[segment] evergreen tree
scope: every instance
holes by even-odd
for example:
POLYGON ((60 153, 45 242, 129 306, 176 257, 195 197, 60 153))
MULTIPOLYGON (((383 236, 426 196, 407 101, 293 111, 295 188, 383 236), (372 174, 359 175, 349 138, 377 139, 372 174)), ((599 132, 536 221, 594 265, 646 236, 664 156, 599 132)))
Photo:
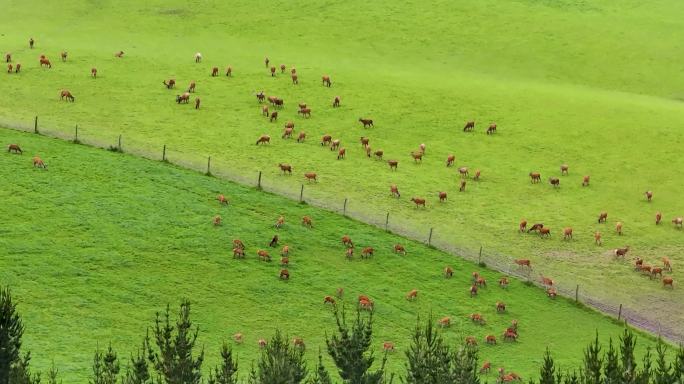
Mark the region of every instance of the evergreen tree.
POLYGON ((253 365, 248 382, 251 384, 299 384, 307 377, 307 369, 304 357, 304 349, 301 347, 291 347, 286 338, 283 337, 279 330, 270 341, 266 346, 262 352, 257 365, 259 370, 255 371, 253 365))
MULTIPOLYGON (((573 371, 572 374, 568 373, 566 373, 565 378, 563 382, 563 384, 580 384, 580 378, 577 374, 577 373, 573 371)), ((560 380, 559 383, 560 384, 560 380)))
POLYGON ((583 368, 581 372, 582 384, 600 384, 604 383, 601 371, 603 363, 601 356, 601 346, 598 337, 598 332, 596 332, 595 340, 585 349, 584 353, 583 368))
MULTIPOLYGON (((540 370, 540 375, 539 384, 556 384, 556 368, 552 357, 547 346, 544 357, 543 364, 540 370)), ((557 382, 560 384, 560 381, 557 382)))
POLYGON ((468 345, 461 345, 453 354, 451 376, 451 382, 462 384, 479 384, 478 371, 478 350, 476 346, 468 345))
POLYGON ((184 300, 181 305, 179 315, 175 325, 171 324, 169 306, 167 306, 163 321, 158 312, 156 316, 154 334, 156 350, 148 343, 148 359, 164 384, 201 384, 201 368, 204 357, 204 350, 200 351, 199 355, 195 357, 193 352, 199 332, 199 327, 192 328, 192 323, 190 319, 190 301, 184 300))
POLYGON ((605 384, 620 384, 622 381, 622 377, 620 371, 617 352, 613 345, 612 339, 609 339, 609 345, 608 350, 605 356, 604 374, 605 380, 605 384))
MULTIPOLYGON (((12 302, 11 291, 7 286, 0 288, 0 384, 8 384, 15 366, 22 366, 22 368, 15 368, 23 370, 23 362, 20 355, 21 341, 24 330, 20 315, 16 310, 16 304, 12 302)), ((26 358, 26 370, 28 366, 29 355, 27 353, 26 358)), ((19 375, 19 372, 14 372, 15 375, 19 375)))
POLYGON ((93 362, 93 374, 90 380, 90 384, 116 384, 120 369, 117 356, 110 344, 106 353, 101 352, 98 348, 95 352, 93 362))
POLYGON ((50 384, 61 384, 62 382, 60 379, 58 382, 58 370, 55 365, 54 360, 53 360, 50 368, 47 374, 47 383, 50 384))
POLYGON ((309 381, 308 384, 332 384, 332 380, 327 370, 323 364, 322 357, 320 350, 319 349, 318 362, 315 373, 309 381))
POLYGON ((405 353, 407 360, 405 364, 406 368, 406 376, 402 381, 407 384, 428 384, 446 382, 450 381, 451 371, 451 352, 434 325, 433 319, 429 317, 424 327, 420 323, 420 319, 418 319, 410 347, 405 353))
POLYGON ((653 375, 652 367, 651 348, 647 346, 647 350, 643 358, 642 363, 642 368, 637 375, 636 382, 640 384, 649 384, 650 380, 653 375))
POLYGON ((146 384, 151 383, 148 365, 144 351, 148 350, 149 336, 147 336, 143 342, 142 348, 138 350, 136 356, 131 355, 129 364, 126 371, 125 375, 122 380, 123 384, 146 384))
POLYGON ((238 384, 237 374, 238 366, 237 361, 233 359, 232 352, 227 343, 223 342, 221 350, 221 362, 220 366, 214 368, 214 373, 210 373, 208 383, 211 384, 238 384))
POLYGON ((18 359, 12 366, 9 373, 9 383, 14 384, 40 384, 41 378, 40 374, 33 375, 30 373, 29 364, 31 358, 30 356, 30 352, 26 352, 23 357, 18 359))
POLYGON ((684 344, 680 344, 673 369, 673 378, 680 381, 672 381, 678 383, 684 383, 684 344))
POLYGON ((637 373, 637 368, 634 353, 636 342, 636 338, 632 332, 625 327, 623 334, 620 338, 621 343, 620 346, 620 368, 622 375, 622 380, 621 384, 632 384, 636 383, 637 373))
POLYGON ((326 339, 328 352, 337 366, 339 374, 345 384, 378 384, 383 382, 384 370, 387 357, 386 352, 378 370, 374 372, 368 372, 374 361, 373 353, 369 351, 372 340, 372 334, 373 316, 372 311, 365 320, 358 308, 355 322, 350 327, 347 323, 344 308, 341 315, 336 308, 334 312, 337 325, 337 333, 326 339))
POLYGON ((667 347, 660 338, 656 347, 656 368, 653 374, 653 384, 670 384, 674 381, 674 377, 672 373, 672 364, 668 364, 666 360, 667 347))

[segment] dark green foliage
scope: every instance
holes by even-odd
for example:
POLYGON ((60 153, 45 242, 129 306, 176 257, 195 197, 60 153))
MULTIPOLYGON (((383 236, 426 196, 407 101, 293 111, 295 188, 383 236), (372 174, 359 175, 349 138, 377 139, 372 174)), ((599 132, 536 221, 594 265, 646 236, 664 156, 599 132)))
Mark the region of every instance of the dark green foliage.
POLYGON ((674 377, 672 374, 672 364, 667 364, 666 357, 667 347, 660 338, 656 347, 656 366, 653 372, 653 384, 668 384, 672 383, 674 377))
POLYGON ((274 336, 261 353, 257 366, 259 370, 255 370, 253 365, 248 382, 251 384, 297 384, 302 382, 307 376, 307 369, 304 357, 304 347, 299 347, 291 346, 283 335, 277 330, 274 336))
POLYGON ((238 384, 237 375, 238 365, 237 360, 233 358, 232 351, 224 340, 221 350, 221 362, 220 366, 214 368, 214 373, 210 372, 208 383, 211 384, 238 384))
MULTIPOLYGON (((10 380, 10 375, 15 365, 21 365, 20 351, 24 329, 19 313, 16 310, 16 304, 12 302, 11 291, 7 286, 0 289, 0 384, 8 384, 10 380)), ((27 354, 26 366, 28 366, 29 355, 27 354)))
POLYGON ((319 349, 318 362, 316 369, 313 375, 308 382, 308 384, 332 384, 332 380, 327 370, 323 364, 322 357, 320 350, 319 349))
POLYGON ((625 328, 623 334, 620 338, 621 343, 620 346, 620 369, 622 372, 623 384, 632 384, 637 382, 637 366, 634 354, 636 343, 636 338, 632 332, 625 328))
POLYGON ((623 381, 620 372, 617 352, 614 348, 612 338, 609 342, 608 350, 605 356, 604 375, 606 384, 619 384, 623 381))
POLYGON ((675 362, 673 372, 674 379, 680 380, 678 383, 684 383, 684 344, 680 344, 679 348, 675 362))
POLYGON ((131 355, 129 364, 127 367, 125 375, 122 379, 123 384, 146 384, 151 382, 147 360, 144 352, 148 350, 149 336, 147 336, 143 342, 142 348, 138 350, 135 356, 131 355))
POLYGON ((341 313, 335 308, 334 313, 336 319, 337 331, 332 337, 326 339, 328 352, 337 366, 339 374, 344 383, 355 384, 373 384, 382 383, 387 354, 385 354, 381 365, 376 372, 368 372, 374 361, 373 353, 369 351, 372 340, 373 312, 366 317, 358 308, 354 322, 351 327, 347 324, 344 308, 341 313))
POLYGON ((433 323, 433 319, 429 317, 424 327, 420 323, 420 318, 415 328, 411 344, 409 348, 405 353, 407 359, 406 364, 406 376, 403 381, 408 384, 426 384, 442 382, 447 382, 450 378, 451 353, 450 349, 445 343, 442 337, 438 332, 433 323))
POLYGON ((190 301, 184 300, 181 305, 178 317, 175 326, 171 323, 169 306, 167 306, 163 321, 157 312, 155 323, 154 335, 156 350, 147 342, 148 359, 165 384, 199 384, 201 380, 201 368, 204 357, 203 348, 197 357, 193 356, 193 352, 199 332, 199 327, 192 328, 192 323, 190 319, 190 301))
POLYGON ((30 372, 29 363, 31 358, 29 352, 26 352, 23 357, 14 362, 10 370, 9 375, 9 384, 40 384, 41 379, 40 374, 32 375, 30 372))
POLYGON ((54 359, 50 368, 47 373, 47 384, 60 384, 63 382, 60 380, 58 380, 58 374, 59 372, 55 365, 54 361, 54 359))
POLYGON ((111 345, 109 345, 108 350, 104 353, 98 349, 95 351, 92 368, 93 372, 90 380, 90 384, 116 384, 118 380, 118 376, 120 368, 117 356, 111 345))
POLYGON ((425 326, 420 325, 420 319, 416 326, 411 346, 405 353, 407 358, 406 367, 406 376, 403 381, 408 384, 423 384, 447 382, 452 382, 466 384, 479 384, 478 371, 478 351, 476 347, 464 345, 457 346, 457 350, 452 350, 444 341, 435 326, 432 318, 428 318, 425 326))
POLYGON ((466 345, 460 345, 453 355, 452 364, 452 371, 451 378, 452 382, 462 384, 479 384, 478 371, 478 350, 476 346, 466 345))
POLYGON ((554 361, 547 346, 544 357, 543 364, 540 370, 540 375, 539 384, 560 384, 560 381, 556 381, 556 369, 554 361))
POLYGON ((580 378, 577 374, 577 373, 573 371, 572 373, 566 373, 565 378, 563 382, 563 384, 580 384, 580 378))
POLYGON ((598 332, 596 332, 595 340, 585 349, 584 353, 583 368, 581 372, 582 383, 587 384, 600 384, 604 383, 601 370, 603 362, 601 355, 601 346, 598 337, 598 332))

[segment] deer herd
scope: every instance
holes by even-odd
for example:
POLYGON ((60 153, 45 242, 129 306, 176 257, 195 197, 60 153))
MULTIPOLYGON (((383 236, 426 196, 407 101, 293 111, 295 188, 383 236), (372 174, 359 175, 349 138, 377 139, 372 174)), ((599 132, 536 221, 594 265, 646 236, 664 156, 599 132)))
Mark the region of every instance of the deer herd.
MULTIPOLYGON (((659 277, 664 287, 673 288, 673 278, 664 276, 662 272, 672 272, 672 264, 669 258, 663 257, 660 265, 648 265, 638 256, 635 260, 635 271, 646 275, 651 279, 659 277)), ((284 105, 283 99, 273 95, 267 96, 261 91, 256 94, 256 98, 261 107, 261 114, 272 122, 276 122, 284 105)), ((528 226, 527 220, 521 220, 518 229, 520 233, 537 233, 540 238, 552 237, 551 229, 539 221, 528 226)), ((291 254, 290 245, 283 245, 280 252, 280 266, 278 277, 282 280, 288 280, 292 277, 289 270, 291 254)), ((341 141, 327 134, 321 137, 320 145, 337 152, 337 160, 345 160, 348 150, 341 146, 341 141)), ((370 137, 362 136, 359 141, 367 157, 383 161, 384 151, 379 149, 372 150, 370 137)), ((485 279, 474 271, 467 293, 472 297, 477 296, 482 289, 487 287, 485 279)), ((196 81, 191 81, 186 91, 175 96, 176 104, 187 104, 196 89, 196 81)), ((569 166, 563 163, 560 167, 560 175, 548 177, 549 184, 555 189, 560 188, 561 178, 569 175, 569 166)), ((346 235, 341 238, 345 259, 353 260, 355 247, 350 237, 346 235)), ((457 169, 459 177, 459 191, 464 192, 471 174, 468 167, 463 166, 457 169)), ((518 324, 516 320, 501 334, 504 341, 516 341, 518 337, 518 324)), ((541 282, 549 298, 555 298, 557 293, 553 280, 541 275, 541 282)), ((236 238, 233 242, 233 258, 244 259, 246 254, 244 242, 236 238)), ((410 155, 414 163, 421 165, 426 154, 426 146, 423 142, 410 155)), ((361 310, 373 310, 375 303, 368 296, 360 295, 357 304, 361 310)), ((292 139, 295 132, 295 123, 289 120, 284 126, 282 140, 292 139)), ((20 73, 21 63, 12 63, 12 55, 8 52, 5 56, 9 73, 20 73)), ((312 115, 312 108, 302 101, 298 106, 297 115, 309 119, 312 115)), ((514 372, 506 373, 499 368, 499 381, 506 382, 520 379, 514 372)), ((371 259, 375 253, 374 247, 361 247, 360 258, 371 259)), ((517 259, 513 261, 519 268, 532 271, 530 259, 517 259)), ((265 249, 255 251, 259 261, 271 262, 270 252, 265 249)), ((486 322, 484 316, 478 312, 468 316, 473 323, 483 326, 486 322)), ((418 208, 426 208, 426 198, 414 196, 409 199, 418 208)), ((63 88, 60 92, 60 99, 74 102, 76 97, 68 90, 63 88)), ((629 246, 613 250, 614 257, 624 259, 630 249, 629 246)), ((572 226, 562 229, 563 240, 572 241, 574 233, 572 226)), ((529 172, 530 183, 535 184, 542 183, 541 172, 529 172)), ((365 128, 375 128, 373 119, 361 117, 357 121, 365 128)), ((271 144, 271 135, 263 134, 256 141, 257 146, 271 144)), ((292 175, 293 167, 289 164, 281 162, 278 166, 283 174, 292 175)), ((52 68, 52 62, 44 55, 39 56, 39 65, 44 68, 52 68)), ((317 172, 305 172, 304 177, 307 181, 317 183, 319 179, 317 172)), ((164 87, 169 90, 176 89, 176 80, 171 78, 163 80, 164 87)), ((299 76, 294 66, 290 71, 290 77, 293 85, 299 85, 299 76)), ((390 187, 390 195, 398 200, 401 196, 398 186, 393 183, 390 187)), ((476 123, 472 120, 465 123, 463 132, 470 133, 475 131, 476 123)), ((264 61, 271 77, 277 77, 277 68, 269 65, 270 61, 267 57, 264 61)), ((9 144, 8 152, 22 155, 23 151, 18 144, 9 144)), ((406 301, 418 300, 418 290, 414 289, 406 293, 406 301)), ((506 303, 497 301, 494 307, 496 313, 506 313, 506 303)), ((37 156, 32 159, 34 167, 47 169, 47 165, 37 156)), ((397 171, 399 160, 388 158, 387 163, 391 171, 397 171)), ((392 251, 396 254, 407 255, 405 247, 396 243, 392 251)), ((307 228, 313 228, 312 218, 305 215, 300 223, 307 228)), ((488 136, 497 133, 497 124, 491 122, 485 132, 488 136)), ((446 158, 446 168, 456 164, 456 156, 450 153, 446 158)), ((438 322, 439 327, 451 326, 451 317, 443 317, 438 322)), ((443 276, 448 279, 454 275, 453 267, 448 266, 443 269, 443 276)), ((321 79, 323 87, 332 87, 330 75, 323 75, 321 79)), ((336 305, 336 300, 331 294, 322 299, 325 305, 336 305)), ((598 217, 598 224, 607 224, 608 212, 601 212, 598 217)), ((486 335, 483 341, 487 344, 497 344, 496 335, 486 335)), ((674 217, 671 222, 677 228, 682 229, 683 217, 674 217)), ((615 222, 615 234, 623 236, 623 222, 615 222)), ((447 203, 447 192, 441 191, 436 195, 440 203, 447 203)), ((271 248, 279 247, 279 239, 276 234, 267 245, 271 248)), ((601 232, 597 230, 594 234, 594 243, 600 246, 602 242, 601 232)), ((332 108, 341 107, 341 97, 336 95, 332 101, 332 108)), ((297 135, 297 143, 303 143, 308 135, 301 130, 297 135)), ((281 215, 273 226, 279 230, 286 222, 281 215)), ((507 277, 501 277, 498 285, 505 290, 509 283, 507 277)), ((581 187, 589 187, 590 175, 583 175, 581 187)), ((480 181, 481 171, 477 168, 473 173, 472 181, 480 181)), ((228 200, 223 194, 216 197, 221 205, 228 205, 228 200)), ((653 191, 649 190, 644 193, 646 201, 651 202, 654 196, 653 191)), ((394 343, 384 342, 383 350, 394 351, 394 343)), ((218 215, 211 220, 215 226, 221 226, 222 218, 218 215)), ((203 56, 198 51, 194 56, 195 63, 202 63, 203 56)), ((233 67, 227 66, 224 76, 233 77, 233 67)), ((485 362, 480 372, 488 372, 491 366, 490 362, 485 362)), ((659 225, 663 214, 657 211, 654 224, 659 225)), ((212 67, 211 77, 219 76, 219 67, 212 67)), ((467 344, 477 344, 477 340, 469 335, 466 339, 467 344)), ((340 287, 336 293, 337 299, 342 299, 344 290, 340 287)), ((61 61, 67 61, 67 51, 60 53, 61 61)), ((200 108, 200 98, 195 98, 195 110, 200 108)), ((293 342, 300 347, 304 345, 300 337, 293 342)), ((242 334, 234 335, 236 342, 242 342, 242 334)), ((121 59, 125 53, 119 50, 114 56, 121 59)), ((97 69, 93 67, 90 75, 97 78, 97 69)), ((280 73, 284 74, 287 68, 283 63, 280 67, 280 73)), ((258 343, 262 348, 266 342, 262 339, 258 343)), ((31 39, 31 49, 34 43, 31 39)))

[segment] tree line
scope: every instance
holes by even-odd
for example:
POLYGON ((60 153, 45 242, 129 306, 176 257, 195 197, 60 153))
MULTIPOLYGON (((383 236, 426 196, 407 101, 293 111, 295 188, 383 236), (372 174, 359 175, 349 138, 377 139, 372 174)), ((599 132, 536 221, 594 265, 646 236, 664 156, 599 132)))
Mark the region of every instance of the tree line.
MULTIPOLYGON (((323 353, 319 348, 317 363, 310 368, 306 360, 304 346, 294 344, 278 330, 264 346, 258 358, 247 368, 239 367, 230 345, 225 342, 221 345, 219 365, 206 368, 204 348, 198 345, 200 330, 191 320, 191 303, 185 299, 180 305, 178 313, 173 316, 168 305, 163 313, 158 313, 136 351, 126 358, 120 358, 111 345, 103 349, 97 348, 93 355, 89 384, 372 384, 487 384, 487 378, 482 376, 477 347, 465 344, 449 345, 432 319, 418 320, 408 349, 404 351, 405 358, 403 375, 399 378, 385 370, 388 354, 384 353, 373 369, 376 357, 371 348, 373 337, 373 313, 357 310, 350 317, 343 308, 334 307, 335 326, 326 337, 325 351, 335 365, 329 369, 323 363, 323 353)), ((640 362, 635 358, 636 336, 626 327, 617 343, 610 340, 607 346, 599 342, 598 334, 593 342, 585 348, 583 363, 575 369, 562 371, 556 365, 551 353, 547 348, 537 381, 529 380, 531 384, 684 384, 684 346, 680 345, 676 353, 668 353, 668 345, 659 341, 654 350, 649 348, 640 362)), ((62 384, 54 362, 44 375, 30 368, 31 353, 22 349, 23 324, 9 288, 0 288, 0 384, 62 384)), ((506 382, 510 377, 501 372, 493 382, 506 382)))

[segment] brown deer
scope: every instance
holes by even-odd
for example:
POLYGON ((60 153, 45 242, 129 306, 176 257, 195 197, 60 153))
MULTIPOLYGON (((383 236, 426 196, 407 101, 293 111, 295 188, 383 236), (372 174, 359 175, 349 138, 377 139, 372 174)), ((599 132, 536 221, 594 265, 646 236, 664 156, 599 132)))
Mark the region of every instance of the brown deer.
POLYGON ((537 183, 541 182, 541 177, 540 173, 536 172, 530 172, 529 175, 531 179, 531 183, 537 183))
POLYGON ((322 78, 322 82, 324 86, 331 87, 331 81, 329 76, 327 75, 323 75, 322 78))
POLYGON ((270 143, 270 136, 268 135, 261 135, 256 142, 256 145, 270 143))
POLYGON ((475 127, 475 122, 473 121, 467 121, 463 129, 464 132, 468 132, 473 130, 475 127))
POLYGON ((589 186, 590 181, 590 177, 589 175, 585 175, 583 178, 582 186, 584 187, 589 186))
POLYGON ((562 164, 560 167, 561 175, 568 175, 569 166, 566 164, 562 164))
POLYGON ((370 127, 374 127, 373 120, 371 119, 367 119, 359 118, 358 121, 362 123, 364 127, 365 128, 370 127))
POLYGON ((417 207, 421 206, 424 208, 426 207, 426 203, 425 199, 422 198, 412 197, 411 200, 415 205, 417 207))

